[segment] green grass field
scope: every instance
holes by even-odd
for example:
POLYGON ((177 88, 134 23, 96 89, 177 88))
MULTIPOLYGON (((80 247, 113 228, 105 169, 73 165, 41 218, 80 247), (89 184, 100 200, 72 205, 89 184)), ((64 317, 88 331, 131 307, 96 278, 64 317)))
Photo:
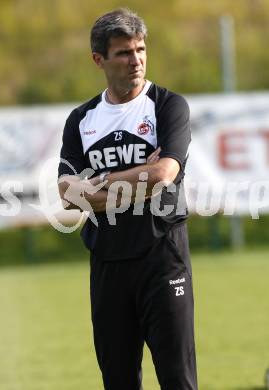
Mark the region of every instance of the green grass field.
MULTIPOLYGON (((89 294, 89 272, 87 260, 74 263, 62 263, 7 267, 0 269, 0 304, 1 310, 0 333, 0 390, 102 390, 102 385, 100 373, 96 363, 91 330, 89 294)), ((193 267, 196 304, 196 334, 198 369, 200 390, 256 390, 263 389, 263 379, 265 370, 269 365, 269 251, 245 252, 247 253, 197 255, 193 256, 193 267)), ((156 379, 149 352, 145 349, 144 368, 144 390, 155 390, 159 388, 156 379)))

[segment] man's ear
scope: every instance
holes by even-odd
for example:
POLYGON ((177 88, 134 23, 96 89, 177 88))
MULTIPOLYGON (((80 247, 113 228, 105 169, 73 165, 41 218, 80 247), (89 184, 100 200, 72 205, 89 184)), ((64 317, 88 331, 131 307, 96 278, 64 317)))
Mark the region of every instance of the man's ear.
POLYGON ((95 52, 91 54, 93 55, 92 56, 93 60, 99 68, 103 69, 104 60, 104 56, 103 58, 102 54, 95 52))

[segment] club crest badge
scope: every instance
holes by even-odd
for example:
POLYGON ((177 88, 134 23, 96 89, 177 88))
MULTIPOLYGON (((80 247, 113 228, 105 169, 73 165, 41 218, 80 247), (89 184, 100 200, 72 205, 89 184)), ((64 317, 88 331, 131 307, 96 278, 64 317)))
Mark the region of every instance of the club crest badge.
POLYGON ((152 136, 153 134, 154 136, 154 125, 150 120, 148 115, 146 115, 143 119, 143 121, 138 127, 137 131, 139 135, 145 135, 150 132, 152 136))

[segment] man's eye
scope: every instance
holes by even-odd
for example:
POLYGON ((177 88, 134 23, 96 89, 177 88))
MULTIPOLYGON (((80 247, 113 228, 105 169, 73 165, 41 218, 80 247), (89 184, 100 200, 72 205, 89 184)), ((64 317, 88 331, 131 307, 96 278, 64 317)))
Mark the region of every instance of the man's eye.
POLYGON ((118 53, 117 52, 117 56, 125 56, 129 54, 128 52, 123 51, 118 53))

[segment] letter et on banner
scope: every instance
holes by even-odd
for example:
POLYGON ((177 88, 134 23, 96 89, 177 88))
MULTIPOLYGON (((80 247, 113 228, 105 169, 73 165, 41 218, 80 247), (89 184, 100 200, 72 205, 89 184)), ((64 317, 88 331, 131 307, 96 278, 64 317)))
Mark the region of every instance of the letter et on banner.
POLYGON ((187 199, 190 211, 195 212, 205 209, 205 213, 215 208, 219 208, 220 213, 224 213, 230 203, 234 202, 233 213, 253 216, 253 210, 257 210, 260 214, 269 212, 269 198, 267 189, 269 184, 269 94, 263 93, 250 93, 248 94, 233 94, 200 96, 189 100, 191 109, 192 133, 192 142, 190 146, 190 155, 186 169, 186 187, 189 187, 189 195, 187 199))

